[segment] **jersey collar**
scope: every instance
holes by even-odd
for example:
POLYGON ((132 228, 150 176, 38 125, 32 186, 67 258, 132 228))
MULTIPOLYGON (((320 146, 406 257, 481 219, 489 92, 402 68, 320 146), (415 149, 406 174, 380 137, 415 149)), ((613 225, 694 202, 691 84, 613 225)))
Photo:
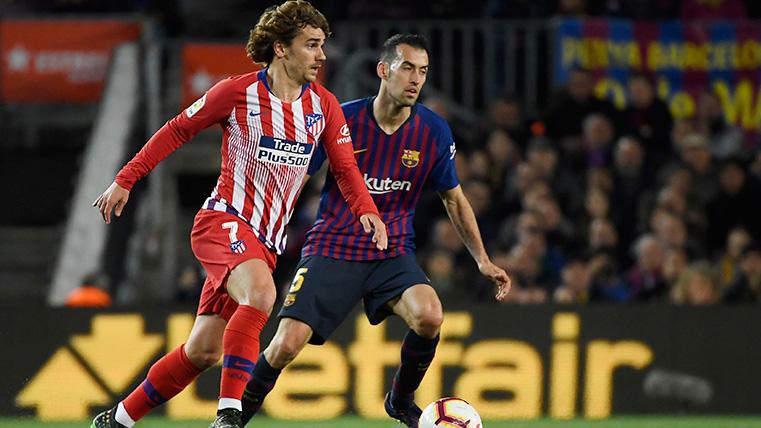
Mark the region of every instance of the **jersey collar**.
POLYGON ((412 106, 410 114, 406 120, 399 126, 395 132, 391 134, 387 134, 379 125, 374 115, 373 106, 374 101, 377 96, 372 96, 367 98, 366 105, 367 110, 370 117, 372 121, 381 133, 388 135, 393 135, 397 132, 403 128, 413 119, 416 114, 417 108, 417 102, 412 106))

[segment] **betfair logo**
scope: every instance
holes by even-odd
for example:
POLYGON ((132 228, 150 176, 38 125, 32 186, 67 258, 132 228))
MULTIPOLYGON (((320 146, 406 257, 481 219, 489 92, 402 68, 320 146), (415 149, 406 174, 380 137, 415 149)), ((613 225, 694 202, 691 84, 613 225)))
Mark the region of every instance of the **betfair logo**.
POLYGON ((89 416, 90 406, 105 406, 114 402, 131 384, 160 349, 164 341, 162 335, 144 334, 144 319, 138 314, 125 315, 102 315, 93 317, 90 334, 73 336, 67 345, 60 347, 36 374, 16 398, 17 405, 24 407, 36 407, 38 417, 42 420, 82 420, 89 416))

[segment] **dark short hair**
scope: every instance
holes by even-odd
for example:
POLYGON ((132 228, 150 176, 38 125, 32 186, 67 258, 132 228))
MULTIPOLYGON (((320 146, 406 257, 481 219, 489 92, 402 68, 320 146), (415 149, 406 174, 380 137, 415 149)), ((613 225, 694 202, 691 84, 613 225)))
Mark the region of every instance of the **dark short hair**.
POLYGON ((427 40, 422 35, 406 33, 404 34, 395 34, 386 40, 383 45, 380 57, 380 61, 388 63, 392 62, 397 55, 396 47, 401 44, 405 44, 415 48, 425 50, 428 55, 429 52, 427 40))

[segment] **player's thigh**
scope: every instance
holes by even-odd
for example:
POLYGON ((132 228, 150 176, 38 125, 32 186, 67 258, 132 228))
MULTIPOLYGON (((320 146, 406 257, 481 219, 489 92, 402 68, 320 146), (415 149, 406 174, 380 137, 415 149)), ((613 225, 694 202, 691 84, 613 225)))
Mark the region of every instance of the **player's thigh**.
POLYGON ((307 324, 313 332, 309 342, 316 345, 322 345, 350 313, 362 298, 364 278, 368 276, 368 270, 372 268, 372 264, 346 261, 320 256, 307 256, 300 261, 278 317, 282 319, 291 318, 307 324))
POLYGON ((428 284, 417 284, 408 288, 398 297, 389 302, 390 309, 404 320, 413 329, 417 326, 428 328, 438 328, 441 324, 443 317, 443 309, 439 298, 433 287, 428 284))
POLYGON ((409 325, 415 317, 420 317, 424 315, 423 309, 435 309, 434 303, 439 301, 432 289, 429 285, 429 280, 418 264, 414 255, 402 255, 380 261, 368 279, 366 291, 364 298, 364 309, 370 323, 374 325, 379 323, 392 314, 400 315, 409 325), (423 304, 428 301, 433 302, 427 306, 423 304), (424 289, 427 285, 429 290, 424 289))
POLYGON ((260 259, 250 259, 241 263, 232 269, 226 283, 226 288, 229 295, 239 304, 255 306, 258 309, 269 313, 271 310, 276 298, 276 292, 273 279, 269 267, 265 261, 260 259))
POLYGON ((189 359, 198 367, 203 369, 211 366, 217 363, 222 353, 222 338, 227 322, 218 315, 198 315, 185 345, 185 352, 189 359))

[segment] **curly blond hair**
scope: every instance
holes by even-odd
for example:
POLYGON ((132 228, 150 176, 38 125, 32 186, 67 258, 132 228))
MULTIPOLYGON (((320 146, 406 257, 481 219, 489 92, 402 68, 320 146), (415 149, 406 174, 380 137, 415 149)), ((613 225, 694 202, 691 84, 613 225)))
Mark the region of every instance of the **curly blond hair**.
POLYGON ((265 66, 270 64, 273 60, 275 55, 273 46, 274 42, 279 41, 289 45, 302 29, 308 25, 322 29, 326 37, 330 37, 330 29, 325 16, 307 1, 303 0, 288 0, 280 5, 267 8, 261 16, 258 23, 251 31, 246 47, 247 54, 254 62, 265 66))

